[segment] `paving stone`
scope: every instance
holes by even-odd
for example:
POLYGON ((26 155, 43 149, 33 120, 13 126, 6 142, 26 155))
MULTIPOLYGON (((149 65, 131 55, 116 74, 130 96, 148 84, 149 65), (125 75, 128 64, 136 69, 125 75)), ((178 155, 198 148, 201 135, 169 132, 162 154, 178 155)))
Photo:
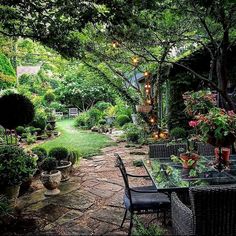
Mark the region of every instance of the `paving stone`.
POLYGON ((102 222, 108 223, 121 226, 120 225, 121 223, 124 215, 124 211, 125 210, 116 208, 110 207, 105 207, 97 211, 93 214, 92 213, 91 217, 102 222), (112 211, 112 215, 111 213, 112 211))
POLYGON ((108 198, 109 197, 113 196, 115 192, 117 192, 122 189, 122 187, 118 185, 106 182, 102 183, 99 183, 101 184, 95 186, 95 187, 90 189, 89 192, 94 194, 100 197, 108 198))
POLYGON ((70 210, 65 207, 61 206, 52 204, 50 204, 41 208, 37 211, 37 215, 38 215, 42 218, 47 220, 51 222, 53 222, 55 221, 64 214, 70 210))
POLYGON ((63 206, 67 208, 77 210, 84 211, 86 210, 94 204, 95 200, 96 199, 92 197, 91 194, 77 190, 72 193, 68 194, 64 196, 55 197, 53 200, 55 204, 60 205, 58 206, 63 206))
POLYGON ((63 225, 71 222, 75 220, 76 219, 80 218, 83 214, 82 212, 74 210, 70 210, 72 211, 69 211, 65 214, 63 215, 54 222, 54 225, 63 225))

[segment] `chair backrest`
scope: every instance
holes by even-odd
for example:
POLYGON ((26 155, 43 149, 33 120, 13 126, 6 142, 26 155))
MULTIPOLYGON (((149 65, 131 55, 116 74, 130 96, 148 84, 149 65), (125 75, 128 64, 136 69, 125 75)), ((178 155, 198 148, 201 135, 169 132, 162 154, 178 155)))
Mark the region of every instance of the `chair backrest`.
POLYGON ((236 185, 220 185, 222 186, 198 187, 193 187, 189 189, 190 194, 190 198, 194 219, 194 231, 196 235, 236 235, 236 185))
POLYGON ((77 116, 78 114, 78 108, 69 108, 69 116, 77 116))
POLYGON ((187 145, 185 144, 173 144, 169 145, 165 144, 152 144, 150 145, 149 146, 149 157, 152 158, 168 158, 172 155, 178 155, 179 153, 179 148, 184 148, 185 151, 187 149, 187 145))
POLYGON ((213 156, 214 154, 214 149, 215 147, 210 144, 206 143, 198 142, 196 144, 197 146, 197 150, 199 155, 206 156, 213 156))
POLYGON ((132 206, 132 201, 130 189, 129 185, 128 178, 125 166, 120 156, 118 155, 120 154, 115 153, 114 155, 116 158, 116 166, 119 168, 123 178, 125 186, 125 193, 128 198, 129 198, 131 206, 132 206))

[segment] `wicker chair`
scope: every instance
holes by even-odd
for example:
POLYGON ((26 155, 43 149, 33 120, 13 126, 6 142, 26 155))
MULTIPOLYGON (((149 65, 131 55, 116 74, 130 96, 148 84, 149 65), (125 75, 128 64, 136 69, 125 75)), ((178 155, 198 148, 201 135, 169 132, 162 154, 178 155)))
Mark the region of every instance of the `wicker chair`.
POLYGON ((168 158, 172 155, 178 155, 179 153, 179 148, 184 148, 185 151, 187 149, 187 145, 185 144, 173 144, 169 145, 165 144, 152 144, 150 145, 149 146, 149 157, 152 158, 168 158))
POLYGON ((126 218, 127 212, 129 211, 131 215, 130 218, 130 224, 129 231, 128 235, 131 235, 131 232, 133 224, 133 218, 134 214, 140 215, 141 214, 150 214, 164 212, 164 221, 165 223, 166 212, 170 210, 170 199, 166 194, 162 193, 158 193, 156 188, 154 185, 150 186, 132 187, 132 189, 129 185, 129 177, 142 178, 146 178, 150 176, 148 175, 138 176, 127 173, 124 164, 122 160, 118 154, 114 154, 116 158, 116 166, 120 169, 125 185, 124 203, 125 207, 125 212, 121 226, 122 227, 126 218))
POLYGON ((191 205, 191 209, 181 202, 176 193, 172 193, 171 198, 172 224, 175 235, 208 235, 206 236, 215 235, 236 235, 236 185, 224 185, 226 186, 194 187, 190 188, 189 193, 191 205))
POLYGON ((207 143, 197 142, 197 150, 199 154, 199 155, 206 156, 213 156, 214 154, 214 149, 215 147, 210 144, 207 143))

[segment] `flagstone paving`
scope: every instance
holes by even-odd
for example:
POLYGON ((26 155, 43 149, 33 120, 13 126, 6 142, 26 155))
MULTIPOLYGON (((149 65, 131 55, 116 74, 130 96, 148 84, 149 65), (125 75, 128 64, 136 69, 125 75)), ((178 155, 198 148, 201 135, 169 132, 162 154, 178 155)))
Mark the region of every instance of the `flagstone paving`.
MULTIPOLYGON (((144 167, 133 167, 133 160, 141 159, 146 157, 148 151, 146 146, 138 147, 126 147, 126 143, 122 142, 116 146, 104 148, 102 155, 92 157, 91 159, 82 159, 79 166, 75 168, 69 181, 62 183, 60 187, 61 193, 53 197, 45 197, 43 193, 45 190, 39 180, 33 181, 33 187, 37 190, 30 194, 26 194, 19 199, 18 205, 24 214, 29 214, 36 218, 40 227, 40 232, 46 235, 54 234, 61 235, 127 235, 129 223, 129 220, 124 224, 124 228, 120 228, 124 212, 123 202, 122 200, 124 191, 123 188, 123 180, 118 168, 115 165, 114 152, 119 153, 124 160, 129 171, 138 174, 145 174, 144 167), (131 155, 130 153, 139 151, 146 155, 131 155)), ((145 184, 147 180, 143 180, 138 184, 145 184)))

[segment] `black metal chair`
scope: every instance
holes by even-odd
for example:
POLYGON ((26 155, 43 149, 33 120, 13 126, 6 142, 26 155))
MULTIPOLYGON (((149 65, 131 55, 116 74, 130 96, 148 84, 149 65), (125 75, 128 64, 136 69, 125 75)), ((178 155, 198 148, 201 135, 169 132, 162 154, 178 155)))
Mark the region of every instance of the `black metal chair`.
POLYGON ((129 185, 129 177, 140 178, 146 178, 150 175, 144 175, 140 176, 130 174, 126 172, 126 169, 122 160, 118 154, 114 154, 116 158, 116 166, 120 169, 125 185, 124 204, 126 209, 123 220, 121 224, 122 228, 128 211, 130 212, 130 224, 129 231, 128 235, 131 235, 131 232, 133 224, 133 218, 134 214, 140 215, 141 214, 145 214, 158 213, 163 212, 164 216, 164 223, 166 218, 166 213, 170 208, 170 200, 167 194, 162 193, 158 193, 156 187, 153 185, 149 186, 133 187, 131 188, 129 185))
POLYGON ((190 208, 185 205, 178 197, 176 193, 172 193, 171 198, 171 204, 172 224, 175 235, 207 235, 211 236, 220 235, 236 235, 236 185, 220 185, 222 186, 198 187, 194 187, 190 188, 189 193, 190 200, 191 204, 190 208))

